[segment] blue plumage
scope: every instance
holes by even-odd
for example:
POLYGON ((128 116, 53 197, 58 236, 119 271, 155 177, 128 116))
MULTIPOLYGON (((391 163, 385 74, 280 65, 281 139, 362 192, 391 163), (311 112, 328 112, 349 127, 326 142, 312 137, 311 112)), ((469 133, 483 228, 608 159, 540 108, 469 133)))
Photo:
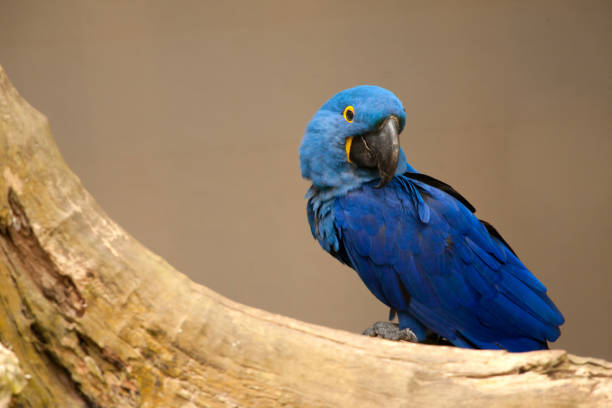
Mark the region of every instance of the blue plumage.
POLYGON ((314 182, 306 196, 308 218, 313 235, 324 249, 355 270, 372 293, 398 315, 400 328, 410 328, 421 341, 430 332, 440 335, 459 347, 502 349, 521 351, 547 348, 547 341, 557 340, 564 318, 546 294, 546 289, 525 267, 493 227, 477 219, 472 206, 449 186, 430 177, 416 172, 406 161, 402 150, 396 151, 386 145, 403 129, 406 118, 401 102, 389 91, 374 86, 361 86, 338 93, 318 111, 308 126, 300 148, 302 175, 314 182), (354 111, 354 121, 343 115, 349 105, 354 111), (383 176, 390 163, 394 172, 388 177, 383 176), (376 188, 383 178, 384 187, 376 188))

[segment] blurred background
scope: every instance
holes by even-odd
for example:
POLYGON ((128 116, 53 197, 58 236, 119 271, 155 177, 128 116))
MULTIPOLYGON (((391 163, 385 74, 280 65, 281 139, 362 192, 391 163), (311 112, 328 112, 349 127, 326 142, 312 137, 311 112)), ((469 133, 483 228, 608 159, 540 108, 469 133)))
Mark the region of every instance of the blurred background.
POLYGON ((21 94, 49 118, 57 142, 67 162, 106 211, 131 234, 195 280, 236 301, 306 321, 357 332, 386 317, 388 310, 367 291, 355 272, 335 261, 312 239, 306 218, 304 194, 309 184, 301 178, 297 150, 307 122, 322 103, 339 90, 359 84, 376 84, 390 89, 404 101, 408 122, 400 140, 409 160, 417 169, 450 183, 476 206, 481 217, 493 223, 545 285, 567 320, 556 346, 578 354, 612 358, 612 1, 478 1, 448 2, 410 1, 344 2, 66 1, 0 1, 0 62, 21 94))

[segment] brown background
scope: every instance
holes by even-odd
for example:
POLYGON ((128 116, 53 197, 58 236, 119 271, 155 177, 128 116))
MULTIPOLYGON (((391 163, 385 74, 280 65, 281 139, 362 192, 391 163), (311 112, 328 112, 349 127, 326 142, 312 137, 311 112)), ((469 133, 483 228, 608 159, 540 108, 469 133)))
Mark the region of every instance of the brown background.
POLYGON ((0 62, 23 95, 50 118, 57 142, 68 163, 111 216, 135 236, 194 279, 235 300, 267 310, 334 327, 357 331, 386 316, 388 311, 371 296, 354 272, 331 259, 310 237, 303 196, 308 185, 299 174, 297 150, 306 123, 322 103, 336 91, 362 83, 377 84, 393 90, 403 101, 409 118, 401 142, 413 166, 450 183, 474 203, 482 217, 494 223, 544 284, 568 320, 555 347, 612 359, 611 293, 612 289, 612 1, 356 2, 178 2, 3 1, 0 7, 0 62))

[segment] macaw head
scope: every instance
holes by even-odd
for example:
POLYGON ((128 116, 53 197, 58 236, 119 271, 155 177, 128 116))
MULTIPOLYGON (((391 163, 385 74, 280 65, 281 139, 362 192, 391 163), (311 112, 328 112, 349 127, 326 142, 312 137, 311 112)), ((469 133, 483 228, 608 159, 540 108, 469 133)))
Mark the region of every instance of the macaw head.
POLYGON ((328 100, 316 113, 308 125, 299 150, 302 176, 312 181, 313 185, 320 189, 338 189, 347 191, 369 181, 379 180, 378 187, 384 187, 395 174, 401 174, 409 168, 399 144, 399 134, 405 125, 406 115, 401 102, 392 92, 380 87, 363 85, 341 91, 328 100))

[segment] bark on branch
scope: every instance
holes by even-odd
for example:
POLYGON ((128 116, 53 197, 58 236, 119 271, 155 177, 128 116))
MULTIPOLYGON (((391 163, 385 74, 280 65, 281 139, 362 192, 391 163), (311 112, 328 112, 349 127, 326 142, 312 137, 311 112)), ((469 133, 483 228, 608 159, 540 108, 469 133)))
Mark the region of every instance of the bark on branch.
POLYGON ((234 406, 401 407, 445 406, 534 407, 612 406, 612 364, 602 360, 578 357, 559 350, 516 354, 389 342, 309 324, 239 304, 189 280, 126 233, 104 213, 65 164, 52 139, 47 119, 20 97, 0 67, 0 342, 11 347, 30 379, 13 403, 19 407, 230 407, 234 406))

